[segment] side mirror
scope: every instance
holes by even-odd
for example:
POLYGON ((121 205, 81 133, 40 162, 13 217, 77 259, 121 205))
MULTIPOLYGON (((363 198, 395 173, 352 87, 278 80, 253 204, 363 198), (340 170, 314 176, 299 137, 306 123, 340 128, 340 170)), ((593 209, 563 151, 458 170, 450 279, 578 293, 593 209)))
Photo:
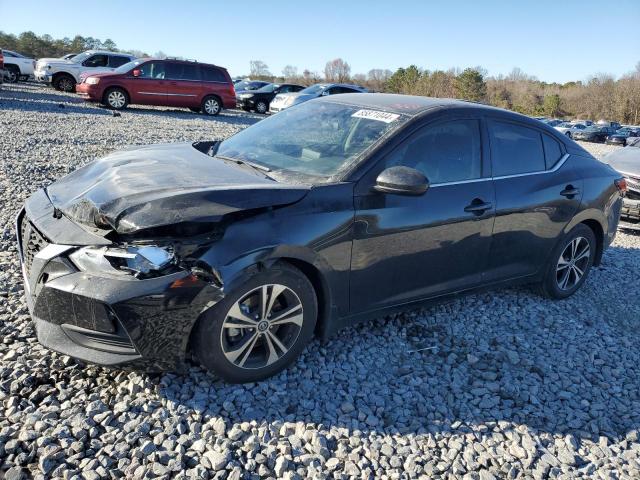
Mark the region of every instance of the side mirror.
POLYGON ((139 77, 141 74, 141 70, 139 69, 134 69, 132 72, 133 76, 135 77, 139 77))
POLYGON ((407 195, 421 195, 425 193, 429 186, 428 179, 422 173, 415 169, 403 166, 394 166, 386 169, 377 176, 375 187, 373 187, 375 191, 392 194, 407 195))

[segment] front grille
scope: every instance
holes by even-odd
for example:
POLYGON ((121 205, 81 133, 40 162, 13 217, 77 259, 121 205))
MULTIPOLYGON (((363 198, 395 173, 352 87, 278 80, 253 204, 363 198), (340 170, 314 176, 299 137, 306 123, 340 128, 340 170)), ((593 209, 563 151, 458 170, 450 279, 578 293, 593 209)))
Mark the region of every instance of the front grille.
POLYGON ((20 234, 22 258, 24 264, 28 275, 30 273, 33 261, 36 255, 46 247, 49 243, 42 234, 40 234, 30 221, 26 215, 23 215, 20 226, 20 234))
POLYGON ((626 197, 632 200, 640 200, 640 178, 626 175, 625 174, 625 178, 627 186, 627 192, 626 197))

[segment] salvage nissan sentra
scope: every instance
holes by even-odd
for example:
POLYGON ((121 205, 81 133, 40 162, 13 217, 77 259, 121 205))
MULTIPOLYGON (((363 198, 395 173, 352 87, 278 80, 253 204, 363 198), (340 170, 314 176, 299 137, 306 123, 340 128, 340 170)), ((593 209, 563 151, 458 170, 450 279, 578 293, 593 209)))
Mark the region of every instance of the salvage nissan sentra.
POLYGON ((228 382, 252 382, 269 377, 291 364, 314 334, 324 338, 357 321, 493 285, 536 283, 544 295, 560 300, 576 292, 615 236, 625 185, 620 175, 553 128, 513 112, 461 101, 383 94, 347 94, 306 102, 256 124, 226 140, 138 147, 118 151, 89 164, 29 197, 16 222, 27 300, 40 342, 51 349, 97 364, 169 369, 192 357, 228 382))

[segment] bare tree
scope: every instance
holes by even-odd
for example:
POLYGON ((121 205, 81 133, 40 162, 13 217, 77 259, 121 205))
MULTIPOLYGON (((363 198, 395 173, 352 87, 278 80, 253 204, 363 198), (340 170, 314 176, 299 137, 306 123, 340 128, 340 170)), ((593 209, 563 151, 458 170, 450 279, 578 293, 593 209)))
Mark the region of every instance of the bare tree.
POLYGON ((298 76, 298 72, 297 67, 291 65, 287 65, 283 68, 282 73, 282 75, 285 81, 290 81, 295 80, 298 76))
POLYGON ((260 60, 250 60, 250 77, 267 77, 272 76, 266 63, 260 60))
POLYGON ((385 69, 373 69, 368 72, 367 77, 370 89, 374 91, 382 91, 384 88, 387 81, 391 76, 392 74, 391 70, 385 69))
POLYGON ((348 81, 350 78, 351 67, 347 62, 340 58, 337 58, 326 63, 324 71, 326 81, 331 82, 338 82, 340 83, 348 81))

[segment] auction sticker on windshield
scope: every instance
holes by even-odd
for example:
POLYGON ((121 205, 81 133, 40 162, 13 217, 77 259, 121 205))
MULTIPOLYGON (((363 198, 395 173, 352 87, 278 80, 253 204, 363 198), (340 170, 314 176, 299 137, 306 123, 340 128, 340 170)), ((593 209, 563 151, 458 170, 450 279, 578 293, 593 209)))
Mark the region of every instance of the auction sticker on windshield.
POLYGON ((391 123, 399 118, 399 114, 370 110, 362 109, 352 114, 352 117, 359 118, 369 119, 374 120, 381 121, 385 123, 391 123))

